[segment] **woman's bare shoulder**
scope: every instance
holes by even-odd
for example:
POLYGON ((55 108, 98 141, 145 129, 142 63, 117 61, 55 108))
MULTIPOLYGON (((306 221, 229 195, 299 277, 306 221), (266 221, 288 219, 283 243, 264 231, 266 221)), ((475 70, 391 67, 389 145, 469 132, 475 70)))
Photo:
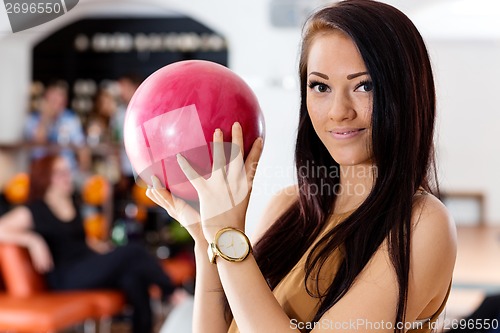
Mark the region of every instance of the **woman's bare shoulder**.
POLYGON ((454 221, 446 206, 436 197, 429 193, 425 192, 424 194, 415 195, 412 213, 412 225, 415 236, 421 236, 432 237, 433 235, 427 233, 432 233, 446 238, 450 241, 455 241, 456 230, 454 221))
POLYGON ((262 236, 278 218, 298 199, 299 194, 298 185, 292 185, 290 186, 286 187, 276 193, 272 197, 264 210, 260 220, 255 230, 254 234, 252 238, 254 245, 262 236))
POLYGON ((409 308, 419 313, 425 309, 437 309, 444 299, 452 279, 457 250, 456 228, 453 218, 444 204, 432 194, 423 194, 415 197, 412 215, 412 226, 410 279, 410 299, 417 301, 409 303, 409 308), (424 308, 416 309, 415 304, 428 305, 424 308))
POLYGON ((438 198, 431 194, 416 195, 415 197, 412 214, 412 247, 417 247, 420 249, 413 254, 420 254, 415 258, 421 257, 425 260, 431 260, 427 256, 440 259, 447 261, 455 261, 456 251, 456 228, 455 223, 450 213, 447 208, 438 198))

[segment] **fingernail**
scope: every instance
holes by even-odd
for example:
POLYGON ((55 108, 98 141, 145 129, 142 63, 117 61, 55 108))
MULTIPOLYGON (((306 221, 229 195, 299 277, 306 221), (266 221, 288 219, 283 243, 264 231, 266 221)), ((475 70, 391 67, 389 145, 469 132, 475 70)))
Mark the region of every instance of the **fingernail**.
MULTIPOLYGON (((152 188, 157 189, 157 178, 155 176, 151 176, 152 186, 152 188)), ((148 186, 149 188, 149 185, 148 186)))
POLYGON ((222 132, 218 127, 215 131, 215 136, 219 138, 222 136, 222 132))
POLYGON ((260 137, 257 139, 259 140, 259 144, 262 149, 263 146, 263 139, 264 138, 260 137))
POLYGON ((238 127, 242 128, 241 127, 241 124, 239 122, 235 122, 233 125, 233 126, 238 127))
POLYGON ((151 178, 153 186, 152 188, 155 189, 164 189, 164 187, 162 183, 158 177, 154 175, 150 177, 151 178))
POLYGON ((181 169, 182 171, 184 168, 184 160, 183 156, 179 153, 177 154, 176 155, 177 162, 179 166, 181 169))

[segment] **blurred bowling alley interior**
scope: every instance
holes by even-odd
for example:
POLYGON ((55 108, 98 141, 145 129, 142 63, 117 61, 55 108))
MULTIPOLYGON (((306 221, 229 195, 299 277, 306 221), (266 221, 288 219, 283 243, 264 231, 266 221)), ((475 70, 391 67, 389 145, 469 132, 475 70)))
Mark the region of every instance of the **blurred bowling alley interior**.
MULTIPOLYGON (((6 11, 0 11, 0 215, 27 202, 29 195, 29 166, 32 158, 43 151, 67 155, 72 172, 75 192, 87 236, 111 243, 115 246, 136 242, 143 244, 158 259, 179 287, 192 295, 195 274, 193 242, 186 230, 145 195, 146 188, 136 183, 133 170, 123 145, 123 123, 127 106, 136 89, 149 75, 166 65, 185 60, 207 60, 226 66, 242 78, 256 94, 265 119, 266 134, 264 149, 255 180, 247 218, 247 233, 251 236, 267 202, 279 190, 297 181, 294 171, 294 149, 300 99, 298 70, 299 46, 303 21, 315 8, 333 2, 324 0, 256 0, 252 1, 156 0, 80 0, 75 7, 53 20, 13 34, 6 11), (34 124, 37 115, 44 121, 54 121, 53 113, 72 116, 72 123, 61 121, 53 132, 42 137, 34 124)), ((497 90, 500 73, 500 2, 494 0, 384 0, 408 15, 422 34, 429 51, 435 77, 438 116, 435 139, 441 199, 451 212, 457 225, 458 252, 451 292, 444 318, 463 318, 476 309, 486 296, 500 294, 500 149, 499 145, 500 109, 497 90)), ((190 306, 185 303, 175 324, 168 321, 169 312, 177 309, 155 309, 158 332, 190 332, 190 306)), ((107 317, 111 332, 128 332, 127 306, 107 317)), ((10 293, 5 268, 14 258, 1 254, 4 249, 0 247, 0 298, 10 293)), ((85 331, 91 317, 62 325, 58 330, 85 331)), ((5 303, 0 308, 0 312, 14 309, 5 303)), ((0 313, 0 332, 3 318, 0 313)), ((8 331, 17 331, 13 325, 8 331)))

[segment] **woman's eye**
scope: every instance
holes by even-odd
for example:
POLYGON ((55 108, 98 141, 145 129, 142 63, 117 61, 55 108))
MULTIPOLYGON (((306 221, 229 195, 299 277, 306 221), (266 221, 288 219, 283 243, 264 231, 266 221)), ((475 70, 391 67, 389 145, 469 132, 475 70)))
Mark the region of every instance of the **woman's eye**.
POLYGON ((329 92, 330 90, 330 88, 325 84, 317 82, 313 82, 309 84, 309 87, 315 91, 315 92, 322 93, 329 92))
POLYGON ((363 81, 365 82, 361 82, 357 87, 355 91, 370 92, 373 90, 373 83, 370 81, 363 81))

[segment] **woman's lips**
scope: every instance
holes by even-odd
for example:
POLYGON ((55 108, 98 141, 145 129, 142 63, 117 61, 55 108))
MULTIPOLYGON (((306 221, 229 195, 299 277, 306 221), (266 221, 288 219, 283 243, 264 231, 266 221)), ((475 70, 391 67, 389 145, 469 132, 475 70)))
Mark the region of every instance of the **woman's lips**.
POLYGON ((360 135, 365 132, 366 128, 359 128, 355 129, 349 128, 345 128, 347 129, 337 129, 329 131, 330 134, 336 139, 349 139, 360 135))

